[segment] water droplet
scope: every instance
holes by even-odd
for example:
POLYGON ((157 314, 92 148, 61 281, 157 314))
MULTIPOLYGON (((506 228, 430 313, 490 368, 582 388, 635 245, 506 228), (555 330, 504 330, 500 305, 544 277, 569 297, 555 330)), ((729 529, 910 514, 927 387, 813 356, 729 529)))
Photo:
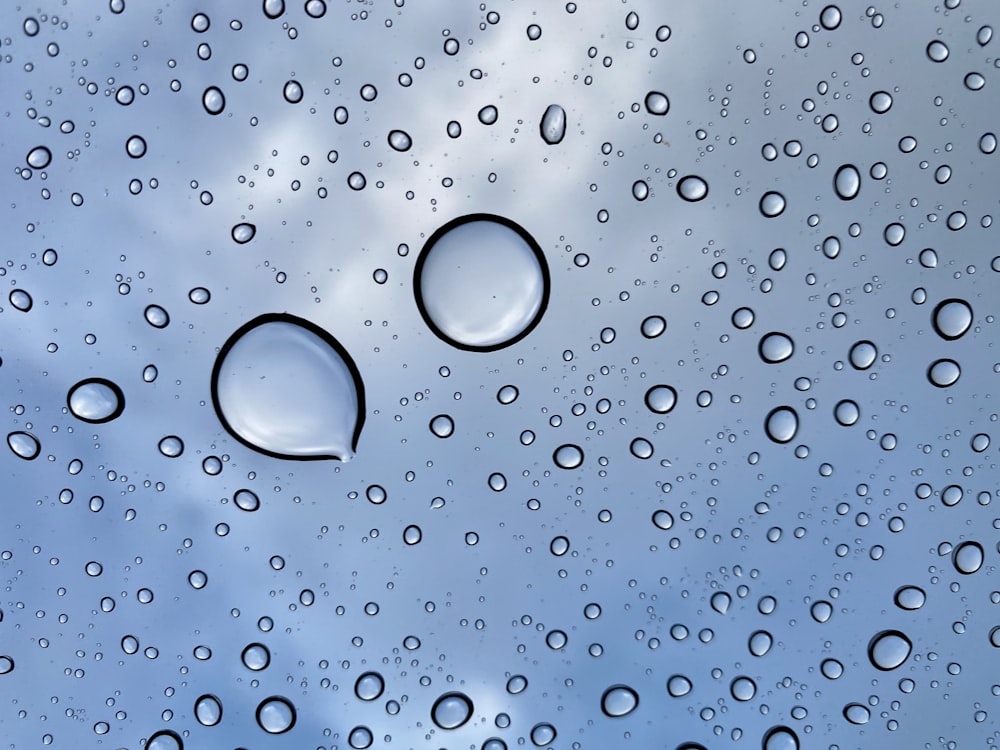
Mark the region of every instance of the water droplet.
POLYGON ((492 105, 487 105, 480 109, 478 113, 478 118, 481 123, 488 126, 495 124, 498 118, 498 110, 496 106, 492 105))
POLYGON ((662 530, 668 530, 673 527, 674 519, 672 515, 668 510, 660 509, 653 513, 652 517, 652 521, 655 526, 662 530))
POLYGON ((904 226, 897 222, 886 225, 883 235, 885 242, 890 246, 895 247, 901 244, 904 240, 906 231, 904 226))
POLYGON ((653 315, 645 318, 642 322, 640 330, 643 336, 648 339, 656 338, 665 332, 667 325, 666 320, 661 316, 657 315, 653 315))
POLYGON ((849 399, 845 399, 838 402, 834 409, 835 418, 840 425, 845 426, 851 426, 855 424, 860 417, 860 410, 858 404, 854 401, 849 399))
POLYGON ((158 305, 148 305, 144 311, 144 316, 149 325, 161 329, 167 327, 170 321, 169 315, 165 309, 158 305))
POLYGON ((762 739, 762 750, 799 750, 799 741, 797 735, 791 728, 783 726, 775 726, 766 731, 762 739))
POLYGON ((842 14, 838 6, 834 5, 828 5, 821 11, 820 18, 820 23, 825 30, 834 30, 838 28, 842 20, 842 14))
POLYGON ((513 403, 518 398, 519 392, 516 386, 510 385, 505 385, 498 390, 497 399, 499 403, 506 405, 513 403))
POLYGON ((147 148, 147 144, 144 138, 139 135, 131 135, 126 142, 126 151, 129 156, 134 159, 142 158, 146 154, 147 148))
POLYGON ((696 175, 690 175, 682 178, 677 184, 677 192, 680 197, 686 201, 691 202, 697 202, 706 198, 709 192, 709 187, 707 182, 702 178, 696 175))
POLYGON ((861 178, 858 170, 853 164, 846 164, 837 169, 834 180, 834 188, 839 198, 846 201, 855 199, 860 191, 861 183, 861 178))
POLYGON ((333 458, 348 461, 355 450, 365 418, 364 386, 353 360, 334 337, 309 321, 286 314, 265 314, 242 326, 224 344, 216 360, 212 375, 212 396, 217 415, 227 431, 245 445, 264 454, 288 459, 312 459, 333 458))
POLYGON ((984 551, 982 546, 978 542, 970 541, 966 541, 957 546, 954 551, 952 560, 955 568, 960 574, 969 575, 975 573, 982 567, 984 560, 984 551))
POLYGON ((33 299, 29 293, 20 289, 13 289, 9 295, 9 300, 12 306, 19 311, 26 312, 30 311, 33 305, 33 299))
POLYGON ((820 666, 821 673, 828 679, 833 680, 839 679, 844 674, 844 668, 842 663, 835 659, 830 658, 824 660, 820 666))
POLYGON ((355 693, 358 698, 364 701, 372 701, 378 699, 382 694, 384 690, 384 681, 381 675, 376 672, 371 671, 361 674, 355 684, 355 693))
POLYGON ((102 378, 91 378, 80 381, 69 390, 67 404, 72 414, 80 420, 90 423, 105 423, 117 418, 123 411, 125 403, 123 392, 117 384, 102 378))
POLYGON ((794 352, 794 343, 792 339, 785 334, 778 332, 771 332, 761 338, 758 349, 761 359, 768 363, 778 363, 786 360, 790 358, 794 352))
POLYGON ((326 4, 324 0, 308 0, 305 4, 305 12, 312 18, 320 18, 324 16, 327 10, 326 4))
POLYGON ((868 708, 859 703, 849 703, 844 707, 843 714, 847 721, 856 725, 862 725, 867 724, 870 719, 870 712, 868 708))
POLYGON ((669 111, 670 103, 668 98, 665 94, 655 91, 649 91, 645 97, 644 101, 645 107, 648 113, 654 115, 661 116, 665 115, 669 111))
POLYGON ((256 719, 259 726, 266 732, 270 734, 282 734, 292 729, 296 721, 296 711, 294 705, 286 698, 279 696, 273 696, 266 699, 259 704, 256 711, 256 719))
POLYGON ((564 139, 566 128, 566 114, 564 108, 557 104, 550 104, 544 112, 540 124, 540 135, 545 142, 550 145, 555 145, 560 143, 564 139))
POLYGON ((162 730, 155 733, 150 737, 145 746, 145 750, 183 750, 183 742, 178 734, 170 730, 162 730))
POLYGON ((755 683, 751 678, 744 676, 738 676, 732 680, 730 687, 731 694, 735 700, 742 702, 750 701, 755 697, 757 688, 755 683))
POLYGON ((359 191, 364 189, 367 183, 363 173, 356 171, 348 175, 348 185, 352 190, 359 191))
POLYGON ((550 543, 550 552, 555 556, 559 557, 564 555, 570 550, 570 542, 568 538, 564 536, 555 536, 550 543))
POLYGON ((276 19, 282 15, 285 11, 285 0, 263 0, 263 11, 266 17, 271 20, 276 19))
POLYGON ((732 601, 732 597, 728 593, 719 591, 713 594, 710 600, 710 604, 713 610, 723 615, 727 613, 732 601))
POLYGON ((289 80, 284 84, 283 91, 283 97, 288 103, 295 104, 301 102, 304 92, 301 84, 297 81, 293 80, 289 80))
POLYGON ((237 507, 246 512, 253 512, 259 509, 260 503, 258 495, 251 490, 247 489, 239 489, 234 495, 233 500, 237 507))
POLYGON ((894 602, 901 609, 910 611, 920 609, 926 601, 926 595, 922 588, 915 586, 906 586, 898 588, 894 595, 894 602))
POLYGON ((220 723, 223 712, 222 702, 215 696, 210 694, 205 694, 198 698, 194 707, 195 717, 200 724, 207 727, 215 726, 220 723))
POLYGON ((882 671, 889 671, 897 668, 903 664, 909 656, 912 649, 912 643, 906 635, 897 630, 885 630, 875 635, 871 640, 868 646, 868 656, 873 666, 882 671))
POLYGON ((766 433, 771 440, 778 443, 788 443, 795 437, 798 427, 798 417, 796 412, 793 408, 786 406, 774 408, 767 416, 765 422, 766 433))
POLYGON ((488 481, 488 486, 495 492, 500 492, 506 489, 507 484, 506 477, 501 473, 495 472, 490 474, 488 481))
POLYGON ((30 433, 22 431, 16 431, 8 434, 7 439, 8 445, 15 455, 25 460, 33 460, 39 455, 41 448, 40 444, 37 438, 30 433))
POLYGON ((765 656, 770 650, 773 643, 773 639, 769 632, 762 630, 758 630, 751 634, 748 640, 748 649, 753 656, 760 657, 765 656))
POLYGON ((225 97, 220 88, 212 86, 205 89, 202 97, 202 101, 205 111, 211 115, 218 115, 222 113, 225 107, 225 97))
POLYGON ((256 226, 251 223, 239 223, 232 228, 231 235, 233 240, 238 244, 245 244, 252 240, 256 232, 256 226))
POLYGON ((439 438, 449 438, 454 432, 454 420, 448 415, 442 414, 436 416, 430 421, 429 426, 432 433, 439 438))
POLYGON ((969 329, 973 321, 973 312, 971 306, 964 299, 945 299, 935 307, 932 316, 933 325, 937 333, 946 340, 955 340, 962 337, 969 329))
POLYGON ((693 686, 690 680, 685 675, 675 674, 668 679, 667 684, 667 691, 670 696, 676 698, 682 697, 688 695, 691 691, 693 686))
POLYGON ((976 36, 977 42, 980 46, 986 46, 991 40, 993 35, 993 31, 992 27, 988 25, 983 25, 978 31, 976 36))
POLYGON ((373 735, 370 729, 365 726, 358 726, 351 730, 348 738, 348 742, 351 748, 355 750, 365 750, 373 743, 373 735))
POLYGON ((928 58, 932 61, 938 63, 944 62, 949 57, 950 51, 947 45, 943 42, 939 40, 933 40, 927 45, 926 52, 928 58))
POLYGON ((0 675, 7 674, 13 671, 14 667, 14 661, 11 657, 3 654, 0 658, 0 675))
POLYGON ((160 453, 166 457, 172 458, 179 457, 184 452, 184 445, 182 440, 176 436, 166 436, 159 441, 158 446, 160 453))
POLYGON ((637 458, 645 460, 651 458, 654 453, 654 447, 649 441, 644 438, 635 438, 630 445, 630 453, 637 458))
POLYGON ((26 162, 32 169, 43 169, 51 164, 52 155, 50 150, 44 146, 38 146, 31 149, 26 156, 26 162))
POLYGON ((883 114, 889 111, 893 103, 892 97, 888 92, 882 91, 876 91, 871 96, 869 101, 870 107, 875 114, 883 114))
POLYGON ((636 180, 632 186, 632 194, 635 199, 636 200, 641 202, 647 199, 649 195, 649 185, 643 180, 636 180))
POLYGON ((388 135, 388 143, 393 150, 400 152, 404 152, 409 150, 412 145, 412 140, 409 134, 402 130, 391 130, 388 135))
POLYGON ((439 728, 447 730, 457 729, 463 725, 471 718, 473 711, 473 704, 470 698, 461 692, 450 692, 442 695, 436 700, 431 709, 431 718, 439 728))
POLYGON ((414 290, 419 310, 425 322, 438 337, 457 348, 474 351, 491 351, 511 345, 526 336, 539 322, 547 304, 549 293, 549 272, 541 248, 523 228, 508 219, 488 214, 473 214, 452 220, 437 230, 426 243, 417 261, 414 276, 414 290))
POLYGON ((977 72, 969 72, 964 79, 964 83, 967 89, 971 91, 977 91, 982 89, 986 85, 986 80, 984 76, 977 72))
POLYGON ((849 351, 849 360, 852 366, 858 370, 865 370, 871 367, 876 361, 878 354, 878 350, 876 346, 873 342, 866 340, 861 340, 854 344, 849 351))
POLYGON ((645 394, 645 403, 648 409, 653 412, 659 414, 665 414, 670 412, 676 404, 677 398, 677 392, 672 386, 660 384, 650 387, 645 394))
POLYGON ((413 545, 419 544, 422 539, 422 531, 420 527, 416 525, 409 525, 404 529, 403 536, 404 542, 408 545, 412 546, 413 545))
POLYGON ((544 747, 551 744, 557 736, 557 732, 553 725, 546 723, 540 723, 531 728, 530 737, 533 744, 538 747, 544 747))
POLYGON ((961 369, 958 363, 951 359, 938 359, 932 363, 928 369, 927 376, 930 382, 935 386, 941 388, 949 387, 955 384, 959 379, 961 375, 961 369))
POLYGON ((639 695, 635 690, 626 685, 614 685, 605 690, 601 699, 601 708, 605 715, 615 718, 626 716, 634 711, 639 703, 639 695))
POLYGON ((781 193, 774 191, 768 191, 760 199, 759 207, 760 211, 765 217, 772 218, 779 216, 785 210, 786 204, 785 198, 781 193))
POLYGON ((553 462, 560 468, 569 470, 577 468, 583 463, 584 458, 584 454, 581 448, 573 444, 565 444, 558 447, 553 454, 553 462))

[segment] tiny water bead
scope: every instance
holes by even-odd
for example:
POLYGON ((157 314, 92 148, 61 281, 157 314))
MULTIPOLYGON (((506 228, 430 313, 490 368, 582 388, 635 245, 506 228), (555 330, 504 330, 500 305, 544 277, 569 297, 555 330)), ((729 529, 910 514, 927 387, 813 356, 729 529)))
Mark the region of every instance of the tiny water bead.
POLYGON ((440 696, 434 703, 431 709, 431 718, 438 727, 445 730, 451 730, 459 728, 471 718, 473 711, 473 704, 470 698, 461 692, 449 692, 440 696))
POLYGON ((544 142, 550 145, 557 145, 563 140, 566 130, 566 113, 562 106, 555 104, 550 104, 543 113, 539 127, 541 136, 544 142))
POLYGON ((702 178, 696 175, 689 175, 681 179, 677 184, 677 192, 680 197, 686 201, 691 202, 697 202, 706 198, 709 193, 709 187, 707 182, 702 178))
POLYGON ((969 330, 973 321, 973 312, 971 306, 965 300, 952 298, 944 300, 935 307, 932 314, 932 319, 935 331, 944 339, 949 341, 959 339, 969 330))
POLYGON ((330 459, 349 460, 355 450, 365 418, 364 386, 356 366, 346 351, 334 337, 311 322, 286 314, 266 314, 252 320, 233 333, 220 350, 212 374, 212 396, 217 415, 227 431, 243 444, 264 454, 287 459, 330 459))
POLYGON ((540 247, 526 230, 508 219, 490 214, 473 214, 454 219, 435 231, 425 244, 417 261, 414 274, 414 293, 420 313, 428 327, 442 340, 459 349, 483 352, 496 350, 512 345, 526 336, 540 321, 548 302, 550 282, 548 268, 540 247))
POLYGON ((122 414, 125 404, 124 394, 119 386, 111 381, 101 378, 90 378, 78 382, 69 391, 67 398, 67 405, 70 411, 74 416, 82 421, 90 423, 105 423, 113 420, 122 414))
POLYGON ((901 666, 909 656, 912 649, 912 644, 909 638, 899 630, 886 630, 878 633, 870 641, 868 647, 868 656, 871 664, 881 671, 891 671, 901 666))
POLYGON ((256 709, 256 719, 259 727, 269 734, 282 734, 292 729, 296 721, 296 711, 294 705, 286 698, 279 696, 272 696, 261 702, 256 709))

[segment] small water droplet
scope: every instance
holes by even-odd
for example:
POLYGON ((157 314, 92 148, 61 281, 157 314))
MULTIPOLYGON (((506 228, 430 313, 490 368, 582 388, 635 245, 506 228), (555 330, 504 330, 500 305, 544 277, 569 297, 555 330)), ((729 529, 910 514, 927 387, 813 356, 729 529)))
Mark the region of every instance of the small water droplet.
POLYGON ((8 445, 14 454, 25 460, 33 460, 39 455, 41 448, 40 444, 37 438, 30 433, 22 431, 16 431, 8 434, 7 439, 8 445))
POLYGON ((941 63, 948 59, 950 52, 949 48, 943 41, 937 40, 933 40, 927 45, 926 52, 928 58, 932 61, 937 63, 941 63))
POLYGON ((605 690, 601 699, 601 708, 605 715, 615 718, 626 716, 634 711, 639 705, 639 695, 635 690, 626 685, 614 685, 605 690))
POLYGON ((680 197, 686 201, 691 202, 697 202, 706 198, 709 192, 709 187, 707 182, 702 178, 696 175, 690 175, 682 178, 677 184, 677 192, 680 197))
POLYGON ((292 459, 348 459, 353 455, 365 418, 364 386, 353 360, 335 338, 311 322, 286 314, 266 314, 247 323, 230 336, 219 352, 212 375, 212 395, 217 415, 228 432, 248 447, 271 456, 292 459))
POLYGON ((533 744, 538 747, 544 747, 549 745, 554 741, 557 736, 557 732, 554 726, 548 723, 543 722, 535 725, 531 730, 530 737, 533 744))
POLYGON ((672 515, 668 510, 660 509, 653 513, 652 518, 653 525, 662 530, 668 530, 673 527, 674 519, 672 515))
POLYGON ((67 404, 70 412, 80 420, 90 423, 103 423, 111 421, 121 415, 125 404, 124 395, 120 387, 111 381, 101 378, 88 378, 77 383, 68 391, 67 404))
POLYGON ((279 696, 273 696, 266 699, 259 704, 256 711, 256 720, 261 729, 270 734, 282 734, 292 729, 296 721, 296 711, 294 705, 286 698, 279 696))
POLYGON ((160 453, 166 457, 175 458, 183 454, 184 448, 183 440, 176 436, 166 436, 159 441, 158 446, 160 453))
POLYGON ((645 402, 648 409, 653 412, 659 414, 665 414, 670 412, 676 404, 677 398, 677 392, 672 386, 660 384, 650 387, 645 394, 645 402))
POLYGON ((682 697, 688 695, 691 691, 693 686, 689 678, 683 675, 675 674, 668 679, 667 684, 667 691, 670 696, 676 698, 682 697))
POLYGON ((860 410, 858 404, 854 401, 849 399, 845 399, 838 402, 835 407, 834 412, 835 418, 840 425, 845 426, 851 426, 855 424, 860 417, 860 410))
POLYGON ((769 218, 773 218, 778 216, 785 210, 786 204, 785 198, 781 193, 774 191, 768 191, 762 196, 759 203, 759 209, 762 215, 769 218))
POLYGON ((738 676, 731 681, 730 688, 730 693, 735 700, 742 702, 750 701, 755 697, 757 689, 755 682, 750 677, 744 676, 738 676))
POLYGON ((519 397, 519 391, 516 386, 510 385, 505 385, 498 390, 497 399, 499 403, 506 405, 513 403, 519 397))
POLYGON ((652 315, 645 318, 642 322, 640 330, 643 336, 648 339, 653 339, 658 337, 664 333, 667 327, 666 319, 659 315, 652 315))
POLYGON ((641 202, 647 199, 649 195, 649 185, 643 180, 636 180, 632 186, 632 194, 635 199, 636 200, 641 202))
POLYGON ((295 104, 301 102, 304 94, 302 85, 298 81, 290 80, 284 84, 283 91, 283 97, 288 103, 295 104))
POLYGON ((760 657, 765 656, 770 650, 773 643, 773 638, 769 632, 762 630, 758 630, 751 634, 748 640, 748 649, 753 656, 760 657))
POLYGON ((901 609, 910 611, 920 609, 926 601, 926 594, 920 587, 914 586, 906 586, 898 588, 894 595, 894 602, 901 609))
POLYGON ((843 714, 845 718, 849 722, 856 725, 862 725, 867 724, 870 719, 870 710, 862 704, 858 703, 849 703, 844 707, 843 714))
POLYGON ((20 289, 13 289, 9 295, 9 300, 12 306, 19 311, 26 312, 30 311, 33 305, 33 299, 29 293, 20 289))
POLYGON ((449 415, 441 414, 433 417, 429 424, 429 428, 434 435, 442 439, 450 437, 454 432, 454 421, 449 415))
POLYGON ((889 93, 885 91, 875 91, 870 97, 869 103, 871 110, 877 114, 883 114, 889 111, 893 103, 893 99, 889 93))
POLYGON ((156 328, 162 329, 168 326, 170 321, 169 315, 163 307, 154 304, 146 307, 144 311, 144 316, 148 324, 156 328))
POLYGON ((545 143, 552 145, 558 144, 564 139, 566 128, 566 114, 564 108, 557 104, 550 104, 544 112, 540 124, 540 134, 545 143))
POLYGON ((246 512, 253 512, 259 509, 260 503, 258 495, 251 490, 247 489, 239 489, 234 495, 233 500, 237 507, 246 512))
POLYGON ((440 696, 433 705, 431 711, 431 718, 439 728, 447 730, 457 729, 463 725, 471 718, 473 711, 473 704, 470 698, 461 692, 449 692, 440 696))

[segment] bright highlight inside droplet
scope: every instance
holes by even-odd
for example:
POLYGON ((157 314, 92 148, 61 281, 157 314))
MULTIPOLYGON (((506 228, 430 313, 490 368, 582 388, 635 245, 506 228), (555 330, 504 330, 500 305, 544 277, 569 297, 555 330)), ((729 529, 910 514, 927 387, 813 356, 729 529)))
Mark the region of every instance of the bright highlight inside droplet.
POLYGON ((365 417, 363 384, 353 360, 334 337, 311 322, 286 314, 268 314, 252 320, 234 333, 220 350, 212 375, 213 402, 219 419, 229 432, 244 444, 260 452, 280 458, 349 460, 353 455, 365 417))

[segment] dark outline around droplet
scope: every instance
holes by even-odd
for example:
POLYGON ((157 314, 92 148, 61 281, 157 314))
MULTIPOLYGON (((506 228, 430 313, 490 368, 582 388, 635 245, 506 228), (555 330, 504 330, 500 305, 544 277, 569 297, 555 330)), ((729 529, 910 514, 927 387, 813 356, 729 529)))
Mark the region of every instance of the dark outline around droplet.
POLYGON ((906 634, 896 629, 888 629, 877 632, 870 640, 867 649, 867 654, 871 665, 881 672, 889 672, 899 668, 908 660, 913 650, 913 645, 911 640, 906 634), (888 636, 893 636, 901 639, 907 644, 908 648, 906 656, 897 666, 887 668, 880 665, 874 660, 874 648, 878 642, 888 636))
POLYGON ((125 398, 122 389, 115 383, 104 378, 94 377, 82 380, 73 385, 67 393, 66 401, 67 407, 73 416, 83 422, 93 424, 102 424, 112 421, 118 417, 123 413, 125 406, 125 398), (70 402, 72 396, 80 387, 91 384, 98 384, 108 388, 116 395, 118 402, 118 406, 109 416, 98 419, 91 419, 79 416, 71 409, 70 402))
POLYGON ((974 314, 971 306, 966 300, 958 298, 948 298, 939 302, 934 308, 931 315, 932 326, 936 334, 946 341, 954 341, 963 337, 972 327, 974 320, 974 314), (962 332, 957 335, 946 334, 941 330, 937 324, 937 319, 940 311, 946 306, 952 303, 959 303, 969 310, 970 316, 973 320, 962 332))
POLYGON ((201 726, 210 727, 218 726, 221 722, 224 714, 224 707, 221 700, 214 694, 207 693, 200 696, 194 703, 194 712, 196 715, 196 719, 201 726), (213 724, 203 724, 197 717, 197 707, 206 699, 214 701, 219 710, 219 716, 213 724))
POLYGON ((220 422, 227 432, 241 444, 259 453, 275 458, 298 461, 329 460, 333 459, 343 461, 343 457, 333 454, 305 455, 292 455, 279 453, 256 445, 237 434, 223 414, 218 397, 218 379, 222 364, 229 352, 238 341, 251 330, 266 324, 275 322, 286 323, 299 326, 319 337, 339 355, 346 366, 354 382, 358 405, 356 421, 351 443, 351 451, 355 452, 366 417, 364 384, 357 366, 347 351, 332 334, 308 320, 286 313, 266 313, 255 318, 246 323, 230 335, 217 354, 211 376, 211 394, 213 407, 220 422))
POLYGON ((784 405, 773 408, 769 411, 764 421, 765 433, 768 438, 776 444, 783 445, 787 444, 793 441, 798 433, 798 413, 793 407, 784 405), (789 411, 796 418, 796 426, 791 436, 784 440, 779 440, 772 435, 768 427, 773 416, 780 411, 789 411))
POLYGON ((434 702, 431 709, 431 717, 434 725, 444 731, 452 731, 458 729, 466 724, 472 717, 475 710, 473 702, 470 697, 463 693, 456 691, 449 691, 438 697, 434 702), (469 711, 465 719, 454 727, 445 727, 438 723, 435 718, 436 710, 442 703, 451 698, 456 698, 467 704, 469 711))
POLYGON ((288 699, 282 696, 276 695, 272 695, 259 703, 255 713, 255 718, 259 727, 267 734, 272 735, 278 735, 287 733, 294 727, 297 721, 297 711, 293 703, 288 699), (267 729, 261 721, 261 712, 266 705, 274 702, 279 702, 286 706, 290 709, 291 719, 288 726, 278 731, 272 731, 267 729))
POLYGON ((797 749, 800 745, 798 735, 794 730, 787 726, 781 725, 776 725, 767 730, 763 736, 761 742, 763 748, 766 748, 768 742, 772 737, 780 732, 788 734, 793 738, 797 749))
POLYGON ((178 750, 183 750, 184 746, 183 740, 181 738, 174 730, 165 729, 156 732, 150 736, 146 743, 145 747, 150 747, 154 741, 161 737, 171 737, 177 744, 178 750))
POLYGON ((454 347, 465 351, 482 352, 490 352, 509 347, 526 337, 540 322, 547 308, 550 295, 551 280, 548 265, 539 243, 521 226, 508 218, 488 213, 473 213, 454 218, 435 230, 424 244, 418 256, 413 273, 413 292, 415 301, 421 316, 427 326, 438 338, 454 347), (486 221, 499 224, 515 232, 531 249, 539 265, 543 281, 542 297, 539 308, 534 317, 519 333, 510 338, 496 344, 481 346, 465 344, 454 340, 449 337, 434 324, 424 304, 420 290, 420 280, 429 250, 448 232, 460 226, 478 221, 486 221))

